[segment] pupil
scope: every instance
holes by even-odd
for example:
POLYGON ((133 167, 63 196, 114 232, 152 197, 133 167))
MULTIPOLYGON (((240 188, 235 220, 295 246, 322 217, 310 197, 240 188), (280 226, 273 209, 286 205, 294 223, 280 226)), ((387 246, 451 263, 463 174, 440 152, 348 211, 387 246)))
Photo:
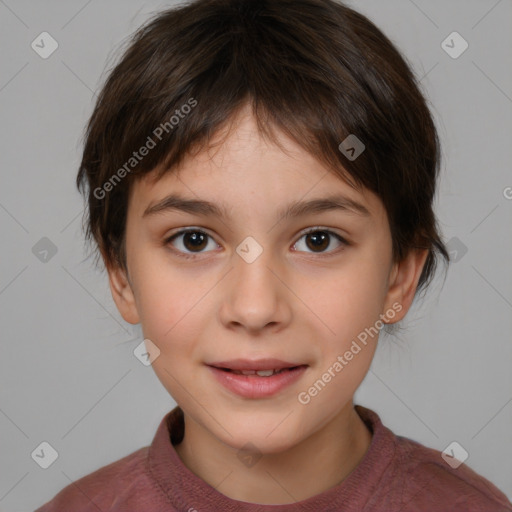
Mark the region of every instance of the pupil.
MULTIPOLYGON (((314 233, 307 236, 307 240, 310 241, 309 240, 313 241, 313 245, 309 248, 314 249, 324 249, 329 246, 328 245, 328 237, 329 235, 325 232, 319 231, 314 233)), ((310 245, 308 242, 308 246, 310 245)))
POLYGON ((206 238, 203 233, 195 232, 189 232, 184 235, 184 244, 187 248, 192 250, 195 249, 200 249, 203 247, 200 245, 205 243, 206 238), (190 243, 191 247, 188 247, 190 243))

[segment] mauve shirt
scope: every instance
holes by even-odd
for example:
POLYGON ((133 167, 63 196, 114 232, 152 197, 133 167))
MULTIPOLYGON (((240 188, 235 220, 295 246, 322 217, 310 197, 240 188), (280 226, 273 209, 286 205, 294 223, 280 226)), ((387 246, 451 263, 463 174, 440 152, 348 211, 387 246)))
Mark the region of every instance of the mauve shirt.
POLYGON ((203 481, 184 465, 173 446, 182 440, 184 427, 182 410, 177 406, 163 417, 150 446, 144 447, 85 476, 61 490, 54 498, 34 512, 132 512, 203 512, 208 511, 231 512, 289 512, 293 511, 312 512, 411 512, 415 511, 434 512, 442 511, 459 512, 512 512, 512 504, 498 488, 464 464, 454 469, 441 457, 441 452, 426 447, 410 439, 396 435, 382 423, 378 415, 370 409, 357 405, 354 408, 372 432, 371 444, 359 464, 341 483, 319 494, 294 504, 278 505, 259 505, 230 499, 203 481))

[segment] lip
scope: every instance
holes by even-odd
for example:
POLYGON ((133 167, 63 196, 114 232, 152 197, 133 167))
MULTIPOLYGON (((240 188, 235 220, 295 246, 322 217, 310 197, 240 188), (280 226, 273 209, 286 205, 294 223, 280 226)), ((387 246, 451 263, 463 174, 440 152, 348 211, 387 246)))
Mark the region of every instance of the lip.
MULTIPOLYGON (((307 365, 297 365, 292 369, 286 369, 282 372, 268 377, 261 377, 257 375, 242 375, 223 370, 215 366, 207 365, 209 369, 218 382, 231 392, 242 397, 252 399, 266 398, 275 395, 291 385, 301 378, 308 367, 307 365)), ((255 368, 252 361, 253 367, 241 368, 234 368, 244 370, 255 370, 276 369, 280 366, 269 366, 268 359, 265 367, 255 368)), ((283 366, 283 368, 291 368, 288 366, 283 366)), ((222 366, 224 369, 228 366, 222 366)))
POLYGON ((276 369, 291 368, 296 366, 300 366, 304 363, 296 362, 289 362, 274 358, 268 358, 253 360, 238 358, 240 359, 233 359, 228 361, 224 361, 209 363, 206 365, 218 368, 225 368, 233 370, 255 370, 255 371, 276 369))

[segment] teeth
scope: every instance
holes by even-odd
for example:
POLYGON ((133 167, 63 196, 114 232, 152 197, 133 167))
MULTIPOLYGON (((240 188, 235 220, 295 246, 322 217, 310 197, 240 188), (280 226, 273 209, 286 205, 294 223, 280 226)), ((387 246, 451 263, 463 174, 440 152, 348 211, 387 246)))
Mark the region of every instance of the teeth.
POLYGON ((264 370, 260 371, 256 371, 257 375, 264 377, 274 375, 272 374, 276 373, 276 370, 264 370))
POLYGON ((236 374, 247 375, 245 376, 252 375, 256 375, 263 377, 268 377, 274 375, 275 373, 279 373, 283 370, 277 370, 274 369, 270 370, 262 370, 258 371, 252 370, 233 370, 231 371, 236 374))

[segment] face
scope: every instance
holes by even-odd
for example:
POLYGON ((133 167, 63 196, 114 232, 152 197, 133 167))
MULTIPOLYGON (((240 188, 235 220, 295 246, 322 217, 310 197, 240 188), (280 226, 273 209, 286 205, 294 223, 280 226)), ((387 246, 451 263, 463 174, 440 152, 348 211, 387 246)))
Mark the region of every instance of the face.
POLYGON ((287 449, 316 432, 347 406, 370 366, 378 338, 375 327, 401 319, 410 304, 423 259, 415 265, 393 265, 391 257, 391 237, 386 212, 379 198, 367 191, 357 192, 295 143, 281 135, 286 152, 260 138, 253 118, 246 113, 222 145, 184 161, 178 172, 169 173, 156 182, 151 174, 133 186, 129 202, 126 230, 127 276, 120 270, 109 270, 113 297, 124 318, 131 323, 141 322, 144 335, 161 351, 152 365, 160 381, 188 416, 223 443, 238 449, 250 441, 265 454, 287 449), (246 368, 299 367, 273 376, 240 375, 210 366, 237 367, 237 359, 246 360, 246 368), (294 208, 286 216, 282 214, 292 204, 336 197, 340 207, 294 208), (222 215, 200 203, 183 205, 168 196, 211 203, 222 215))

